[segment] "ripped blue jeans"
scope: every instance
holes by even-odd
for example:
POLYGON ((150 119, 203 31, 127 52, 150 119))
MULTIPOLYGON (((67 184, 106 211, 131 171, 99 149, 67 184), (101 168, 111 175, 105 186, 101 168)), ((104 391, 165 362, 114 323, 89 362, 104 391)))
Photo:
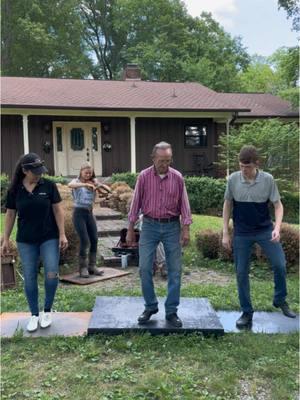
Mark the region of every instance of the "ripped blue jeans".
POLYGON ((32 315, 39 315, 38 287, 38 268, 40 259, 42 260, 44 269, 45 298, 44 305, 44 310, 51 310, 58 284, 59 258, 59 243, 58 239, 52 239, 39 244, 40 243, 34 244, 19 242, 17 242, 17 246, 21 261, 24 278, 24 287, 26 296, 32 315))

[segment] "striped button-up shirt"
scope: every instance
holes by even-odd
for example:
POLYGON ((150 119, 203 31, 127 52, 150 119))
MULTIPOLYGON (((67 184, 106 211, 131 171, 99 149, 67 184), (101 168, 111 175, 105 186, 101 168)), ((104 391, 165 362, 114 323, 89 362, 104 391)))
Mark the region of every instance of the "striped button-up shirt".
POLYGON ((157 174, 154 165, 140 172, 137 182, 129 214, 129 221, 135 223, 140 213, 155 218, 168 218, 181 215, 181 223, 184 225, 188 225, 192 223, 190 207, 186 189, 182 175, 176 170, 170 167, 169 168, 167 174, 162 178, 157 174))

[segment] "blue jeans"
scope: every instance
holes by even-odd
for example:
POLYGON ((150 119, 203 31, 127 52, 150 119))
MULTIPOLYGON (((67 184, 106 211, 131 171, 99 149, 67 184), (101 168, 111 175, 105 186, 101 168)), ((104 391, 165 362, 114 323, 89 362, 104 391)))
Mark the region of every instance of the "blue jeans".
POLYGON ((165 304, 165 309, 166 315, 177 312, 177 308, 180 300, 181 272, 181 252, 180 237, 181 229, 179 221, 174 221, 167 223, 162 223, 144 218, 139 243, 139 264, 142 289, 145 302, 145 308, 148 310, 155 310, 158 306, 158 302, 155 294, 153 282, 153 264, 158 244, 162 242, 164 247, 168 274, 168 292, 165 304))
POLYGON ((287 295, 286 280, 286 264, 284 252, 280 243, 271 242, 271 231, 267 231, 251 236, 235 236, 233 242, 234 258, 236 270, 239 299, 241 308, 243 312, 253 312, 253 308, 251 303, 249 277, 250 259, 252 250, 254 243, 257 243, 262 249, 271 264, 274 275, 274 295, 273 302, 276 304, 281 304, 284 302, 287 295))
POLYGON ((52 239, 39 244, 33 244, 18 242, 17 245, 18 250, 21 260, 23 271, 25 292, 29 306, 32 315, 39 315, 38 288, 38 280, 37 282, 39 261, 41 259, 44 267, 45 289, 45 295, 44 310, 51 310, 51 309, 58 284, 59 258, 59 243, 58 239, 52 239))

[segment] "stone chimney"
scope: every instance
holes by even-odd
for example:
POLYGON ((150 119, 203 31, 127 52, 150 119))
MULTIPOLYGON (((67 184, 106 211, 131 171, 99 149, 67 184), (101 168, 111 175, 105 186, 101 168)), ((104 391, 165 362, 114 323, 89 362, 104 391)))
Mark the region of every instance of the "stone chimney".
POLYGON ((140 69, 137 64, 127 64, 123 72, 123 80, 141 80, 141 73, 140 69))

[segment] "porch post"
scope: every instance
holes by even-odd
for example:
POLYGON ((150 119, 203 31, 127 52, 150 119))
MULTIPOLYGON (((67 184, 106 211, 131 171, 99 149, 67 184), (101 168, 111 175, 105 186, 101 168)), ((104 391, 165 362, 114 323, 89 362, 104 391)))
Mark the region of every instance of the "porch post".
POLYGON ((131 158, 131 171, 132 173, 136 173, 136 144, 135 125, 135 117, 131 116, 130 119, 130 140, 131 158))
POLYGON ((229 165, 229 131, 230 119, 227 119, 226 124, 226 140, 227 138, 226 145, 226 149, 227 147, 226 154, 226 166, 227 164, 226 173, 226 178, 228 178, 230 174, 229 165))
POLYGON ((24 154, 29 153, 29 144, 28 127, 28 115, 24 114, 22 115, 23 119, 23 136, 24 150, 24 154))

